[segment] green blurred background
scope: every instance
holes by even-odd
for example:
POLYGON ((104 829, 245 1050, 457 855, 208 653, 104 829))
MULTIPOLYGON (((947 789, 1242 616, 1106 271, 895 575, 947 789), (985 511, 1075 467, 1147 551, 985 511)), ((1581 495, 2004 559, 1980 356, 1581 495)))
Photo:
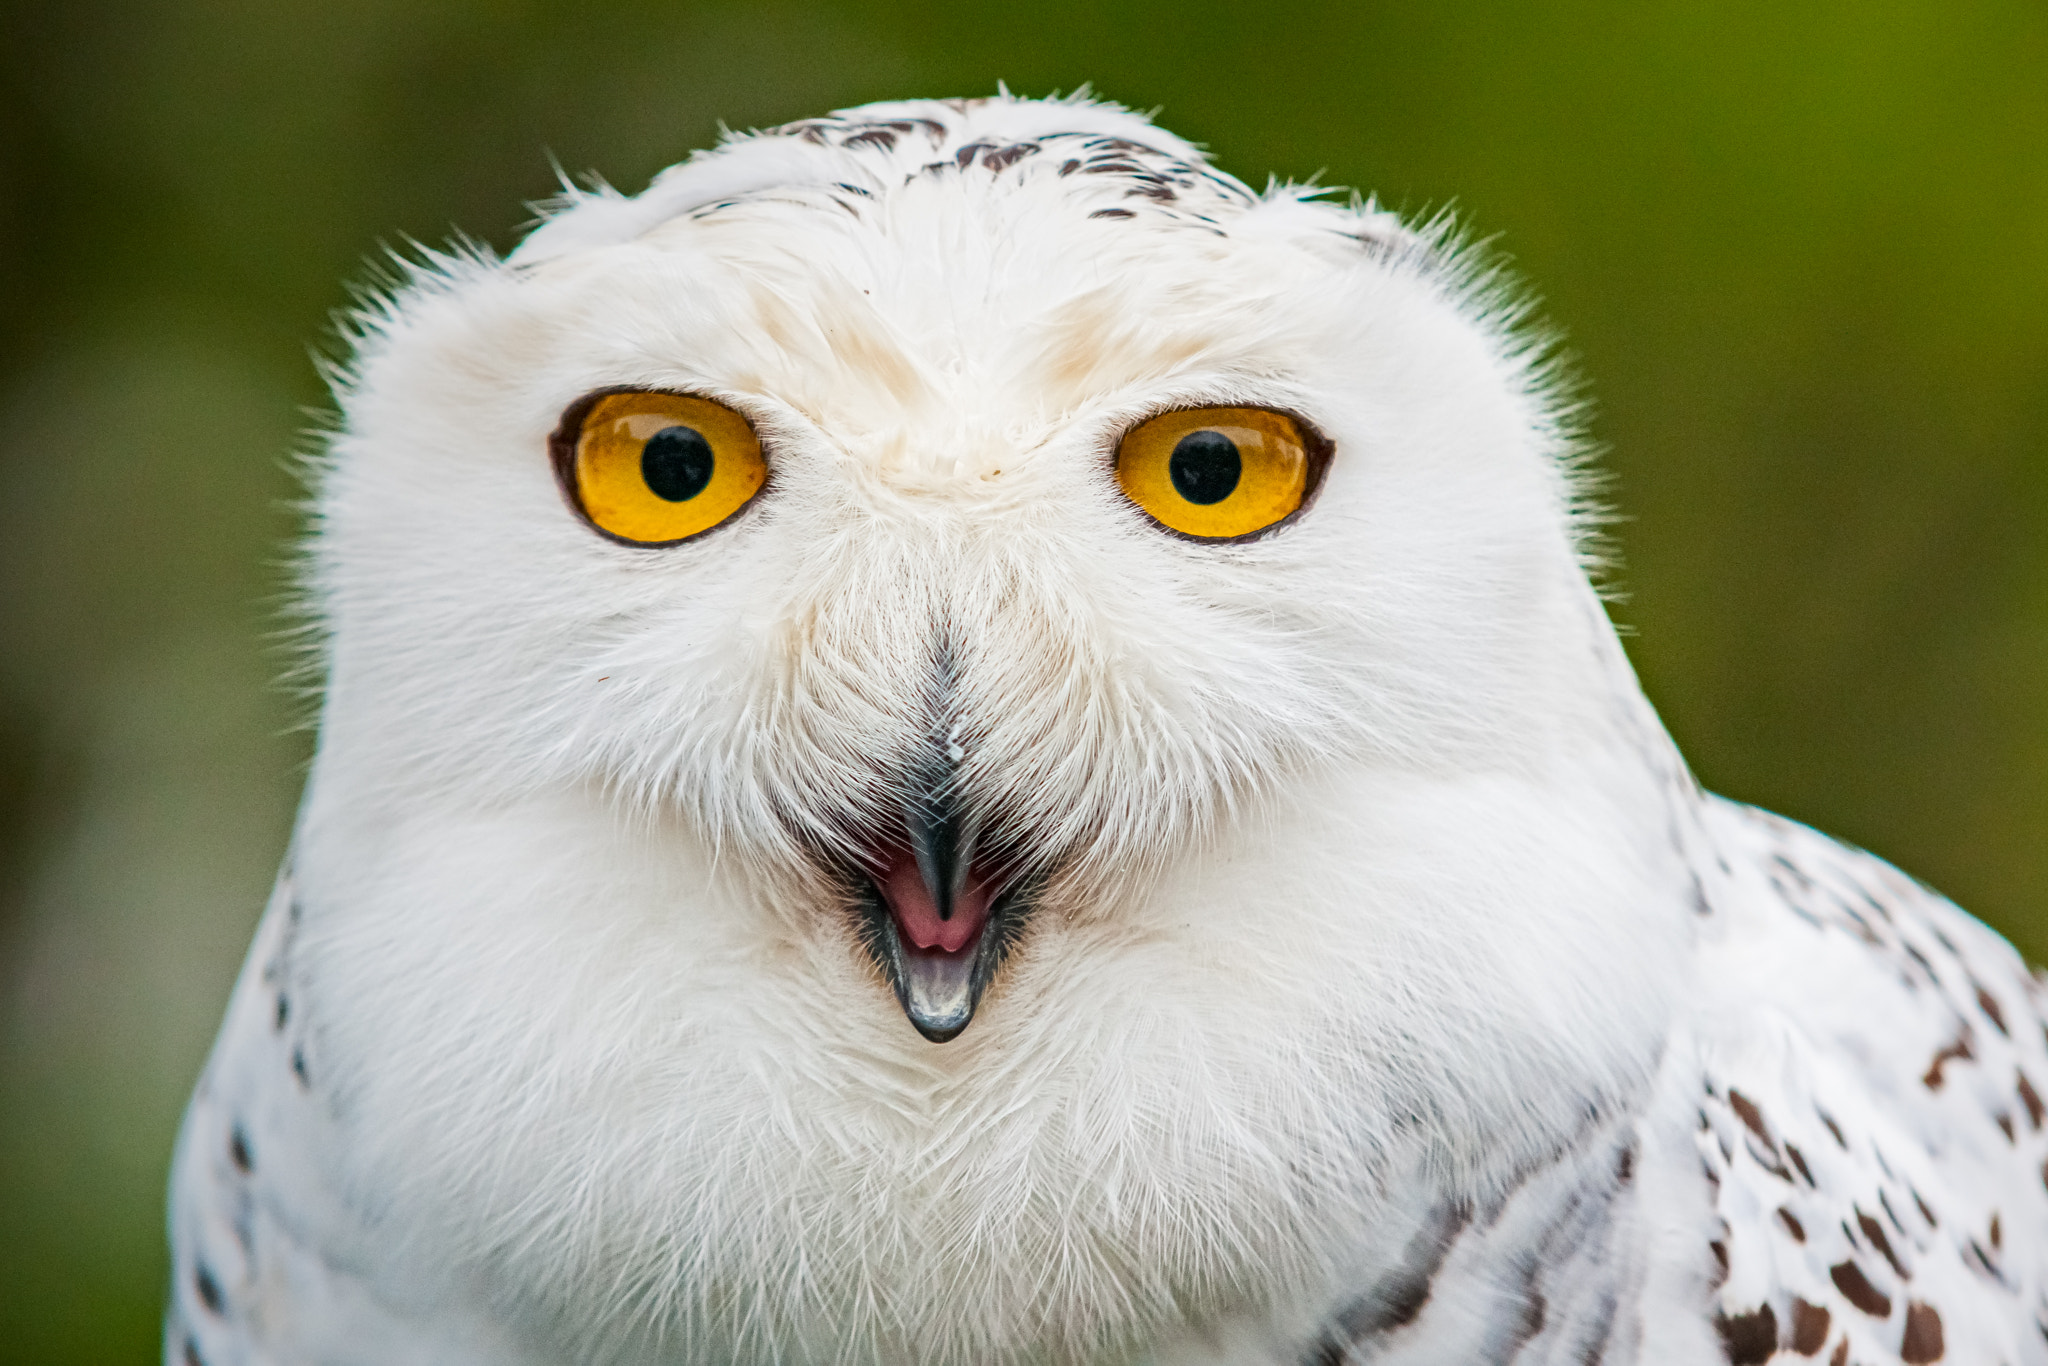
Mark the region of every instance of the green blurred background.
POLYGON ((1705 782, 1867 844, 1959 898, 2040 958, 2048 955, 2048 425, 2048 11, 2039 0, 1826 0, 1729 3, 1191 5, 1150 0, 677 4, 491 0, 0 0, 0 1362, 144 1363, 155 1353, 162 1179, 174 1126, 284 842, 308 743, 274 677, 280 550, 294 530, 285 460, 323 396, 308 356, 377 244, 465 231, 504 249, 553 182, 549 156, 630 189, 717 133, 885 97, 1096 87, 1162 116, 1247 180, 1321 173, 1413 210, 1454 203, 1539 289, 1590 379, 1619 504, 1631 653, 1705 782))

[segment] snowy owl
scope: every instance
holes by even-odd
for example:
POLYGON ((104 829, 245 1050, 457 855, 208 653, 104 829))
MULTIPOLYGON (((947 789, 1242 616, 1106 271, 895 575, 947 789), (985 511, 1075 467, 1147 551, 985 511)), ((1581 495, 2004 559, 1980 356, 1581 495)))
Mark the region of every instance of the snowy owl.
POLYGON ((1253 192, 1148 120, 1106 103, 1003 98, 881 104, 727 140, 626 195, 572 192, 514 252, 429 260, 363 318, 319 481, 307 580, 324 639, 321 738, 288 858, 184 1126, 173 1170, 168 1363, 556 1366, 566 1363, 1383 1364, 2048 1363, 2048 1050, 2041 985, 1990 930, 1875 858, 1700 790, 1639 689, 1588 575, 1588 520, 1568 422, 1511 309, 1442 234, 1296 186, 1253 192))

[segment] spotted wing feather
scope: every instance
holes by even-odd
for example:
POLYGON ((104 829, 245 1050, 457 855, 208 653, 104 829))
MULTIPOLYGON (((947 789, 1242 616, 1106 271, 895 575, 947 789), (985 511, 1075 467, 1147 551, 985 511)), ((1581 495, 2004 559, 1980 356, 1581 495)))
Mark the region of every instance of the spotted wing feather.
POLYGON ((1880 860, 1767 813, 1720 802, 1709 813, 1726 866, 1703 958, 1707 1007, 1701 1032, 1696 1148, 1712 1185, 1721 1232, 1713 1249, 1725 1277, 1717 1289, 1717 1322, 1732 1362, 1817 1359, 1870 1366, 1941 1361, 2026 1366, 2048 1363, 2048 1198, 2043 1093, 2048 1067, 2040 985, 2011 947, 1974 919, 1880 860))
POLYGON ((443 1314, 428 1323, 395 1311, 380 1299, 365 1268, 374 1227, 335 1188, 320 1160, 323 1121, 331 1100, 321 1089, 317 1060, 292 988, 291 940, 298 917, 289 867, 280 877, 231 1000, 222 1031, 186 1114, 173 1161, 169 1231, 173 1263, 165 1339, 166 1366, 306 1366, 307 1362, 455 1366, 525 1360, 480 1323, 443 1314))

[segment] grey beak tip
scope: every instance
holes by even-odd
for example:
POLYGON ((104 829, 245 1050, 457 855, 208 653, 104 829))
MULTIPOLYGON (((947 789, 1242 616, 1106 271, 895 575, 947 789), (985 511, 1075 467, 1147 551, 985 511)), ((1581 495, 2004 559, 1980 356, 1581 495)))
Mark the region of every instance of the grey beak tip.
POLYGON ((966 1028, 967 1021, 944 1027, 928 1023, 913 1016, 910 1021, 919 1034, 931 1043, 940 1044, 949 1042, 960 1035, 966 1028))
POLYGON ((947 1042, 961 1033, 970 1023, 975 1009, 974 964, 970 956, 911 954, 903 956, 903 1005, 912 1025, 926 1038, 934 1042, 947 1042))

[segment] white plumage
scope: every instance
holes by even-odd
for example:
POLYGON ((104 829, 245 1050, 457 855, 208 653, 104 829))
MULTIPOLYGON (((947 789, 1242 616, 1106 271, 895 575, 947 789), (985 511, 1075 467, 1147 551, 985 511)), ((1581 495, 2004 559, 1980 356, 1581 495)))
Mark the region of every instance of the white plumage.
POLYGON ((1255 195, 1173 136, 1112 105, 1008 99, 879 105, 726 142, 632 196, 575 194, 509 257, 436 260, 366 319, 320 486, 310 588, 327 633, 323 733, 291 854, 184 1128, 173 1177, 172 1363, 1367 1363, 2048 1362, 2041 989, 2002 940, 1877 860, 1700 792, 1640 693, 1588 579, 1568 433, 1511 316, 1434 236, 1288 186, 1255 195), (736 412, 758 437, 766 485, 715 528, 668 544, 625 544, 584 477, 592 398, 619 390, 736 412), (1250 539, 1197 539, 1134 503, 1122 464, 1147 419, 1183 410, 1254 412, 1306 436, 1301 508, 1250 539))

